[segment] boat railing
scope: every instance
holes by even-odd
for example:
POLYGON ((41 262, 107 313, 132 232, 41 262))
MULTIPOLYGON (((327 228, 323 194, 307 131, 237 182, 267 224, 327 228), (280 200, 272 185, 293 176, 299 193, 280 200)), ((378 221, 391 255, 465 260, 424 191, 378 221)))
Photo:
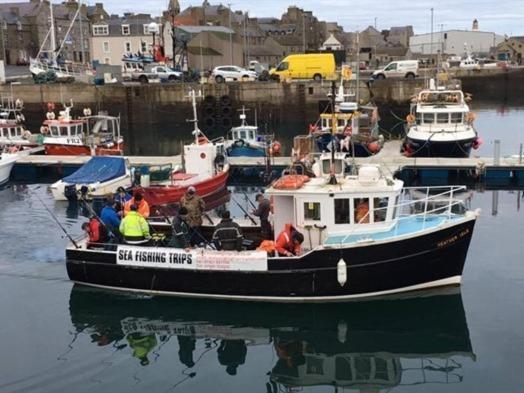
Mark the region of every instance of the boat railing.
POLYGON ((89 82, 89 78, 94 76, 93 71, 89 68, 85 67, 81 65, 69 64, 66 63, 62 65, 60 64, 49 64, 45 62, 38 59, 30 59, 30 63, 31 67, 35 67, 40 69, 45 72, 52 71, 69 75, 80 81, 85 82, 89 82))
MULTIPOLYGON (((410 220, 414 218, 420 218, 422 222, 421 230, 424 230, 428 221, 432 220, 436 216, 444 216, 449 219, 456 215, 461 215, 453 211, 455 206, 460 206, 464 207, 464 202, 456 198, 456 194, 467 190, 466 186, 430 186, 426 187, 405 187, 400 195, 400 201, 392 206, 387 206, 370 209, 355 224, 339 243, 341 245, 347 242, 351 237, 360 232, 364 225, 369 223, 371 215, 379 212, 383 212, 383 217, 387 217, 388 210, 393 208, 393 215, 390 219, 394 225, 396 235, 399 227, 399 223, 410 220), (413 199, 412 191, 420 193, 424 197, 413 199), (423 210, 418 212, 421 204, 423 204, 423 210), (405 195, 410 195, 410 199, 406 200, 405 195), (431 193, 439 190, 445 190, 441 192, 431 193)), ((368 233, 361 233, 364 236, 368 233)))

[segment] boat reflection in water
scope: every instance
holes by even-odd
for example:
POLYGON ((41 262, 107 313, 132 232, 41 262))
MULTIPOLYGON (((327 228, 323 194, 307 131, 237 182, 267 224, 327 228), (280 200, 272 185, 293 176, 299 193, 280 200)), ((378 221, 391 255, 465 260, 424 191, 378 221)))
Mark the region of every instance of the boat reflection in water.
POLYGON ((77 334, 88 334, 98 346, 111 345, 118 350, 127 351, 143 366, 153 365, 152 359, 160 354, 161 347, 174 345, 177 336, 179 361, 190 369, 191 376, 205 372, 197 362, 200 356, 215 356, 228 374, 235 375, 240 368, 252 366, 260 367, 254 354, 251 360, 247 353, 248 346, 272 346, 276 354, 272 370, 260 370, 265 374, 269 371, 266 386, 268 393, 275 393, 282 389, 324 385, 366 391, 379 391, 397 386, 427 383, 460 383, 462 379, 461 362, 465 356, 475 360, 459 288, 448 288, 394 299, 388 298, 342 304, 310 305, 231 303, 164 298, 147 298, 118 294, 74 285, 70 298, 70 315, 77 334), (195 352, 199 340, 204 340, 208 355, 200 355, 195 352))

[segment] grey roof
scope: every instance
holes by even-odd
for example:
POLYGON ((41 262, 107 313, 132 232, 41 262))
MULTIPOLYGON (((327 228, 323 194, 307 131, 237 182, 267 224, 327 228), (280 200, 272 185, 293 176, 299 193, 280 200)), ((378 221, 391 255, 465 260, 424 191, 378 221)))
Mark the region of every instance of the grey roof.
POLYGON ((98 26, 101 25, 107 25, 109 29, 109 36, 144 36, 144 26, 152 22, 159 22, 156 18, 151 17, 151 15, 147 14, 127 14, 121 17, 117 15, 113 15, 108 19, 106 19, 92 25, 98 26), (122 25, 129 25, 130 29, 130 35, 122 35, 122 25))
POLYGON ((208 31, 215 32, 231 34, 235 31, 224 26, 195 26, 181 25, 183 26, 178 26, 177 28, 186 32, 187 33, 192 34, 196 34, 200 33, 204 31, 208 31))

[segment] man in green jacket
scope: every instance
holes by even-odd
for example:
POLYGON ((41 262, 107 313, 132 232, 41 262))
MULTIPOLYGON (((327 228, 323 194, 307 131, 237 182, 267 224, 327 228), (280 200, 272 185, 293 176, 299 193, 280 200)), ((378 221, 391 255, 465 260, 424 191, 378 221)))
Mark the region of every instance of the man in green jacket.
POLYGON ((149 226, 145 218, 138 213, 136 204, 130 207, 130 211, 122 220, 119 229, 126 243, 131 244, 141 244, 146 243, 149 239, 150 235, 149 230, 149 226))

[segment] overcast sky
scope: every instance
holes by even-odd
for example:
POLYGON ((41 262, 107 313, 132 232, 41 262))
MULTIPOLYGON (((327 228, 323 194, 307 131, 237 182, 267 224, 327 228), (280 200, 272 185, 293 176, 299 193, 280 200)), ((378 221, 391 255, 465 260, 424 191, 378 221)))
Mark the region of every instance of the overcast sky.
MULTIPOLYGON (((329 21, 336 21, 348 31, 362 30, 369 25, 374 25, 376 16, 378 29, 410 24, 414 26, 416 34, 430 31, 431 27, 430 7, 434 7, 434 30, 439 31, 443 23, 443 29, 471 29, 473 19, 477 18, 479 22, 479 29, 485 31, 493 31, 500 34, 517 35, 524 35, 524 0, 389 0, 375 0, 371 2, 362 2, 343 0, 292 0, 288 2, 280 0, 230 0, 233 10, 247 10, 253 16, 272 16, 279 17, 292 4, 313 12, 319 19, 329 21)), ((166 8, 168 0, 89 0, 87 4, 93 4, 97 1, 103 2, 108 13, 137 12, 144 12, 159 15, 162 9, 166 8)), ((182 10, 190 5, 200 5, 202 1, 179 0, 182 10)), ((221 2, 210 0, 210 4, 216 4, 221 2)))

